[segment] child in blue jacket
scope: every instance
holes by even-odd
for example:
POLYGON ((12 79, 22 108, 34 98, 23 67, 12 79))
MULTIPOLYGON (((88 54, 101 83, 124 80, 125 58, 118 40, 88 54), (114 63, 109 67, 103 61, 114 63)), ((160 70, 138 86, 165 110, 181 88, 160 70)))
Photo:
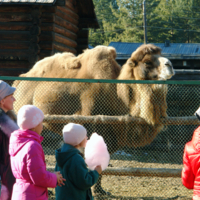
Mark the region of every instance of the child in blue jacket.
POLYGON ((62 175, 66 180, 65 185, 61 187, 56 187, 56 200, 93 200, 91 189, 92 186, 97 182, 99 175, 102 171, 101 166, 96 166, 95 170, 89 171, 83 158, 79 150, 79 148, 86 146, 87 138, 87 131, 83 126, 79 124, 70 123, 65 125, 63 129, 63 134, 64 144, 61 149, 56 150, 56 164, 55 171, 60 171, 62 175))

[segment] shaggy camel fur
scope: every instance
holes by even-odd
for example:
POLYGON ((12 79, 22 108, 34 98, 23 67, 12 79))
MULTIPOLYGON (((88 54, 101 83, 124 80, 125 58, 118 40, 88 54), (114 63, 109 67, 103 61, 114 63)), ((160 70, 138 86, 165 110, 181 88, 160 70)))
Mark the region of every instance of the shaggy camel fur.
MULTIPOLYGON (((143 146, 152 142, 158 133, 162 130, 163 126, 160 122, 160 117, 166 117, 166 112, 167 106, 166 102, 167 86, 159 84, 122 84, 76 83, 34 82, 26 81, 26 85, 23 81, 15 81, 13 86, 17 87, 15 94, 17 102, 13 105, 16 113, 20 107, 25 104, 33 104, 43 110, 44 114, 65 115, 70 115, 74 114, 83 115, 124 115, 128 114, 135 117, 139 117, 144 121, 142 125, 129 124, 128 126, 122 126, 98 125, 90 127, 92 125, 86 125, 91 131, 95 131, 103 135, 108 145, 108 148, 111 153, 115 151, 120 147, 126 145, 136 147, 143 146)), ((134 52, 122 68, 120 74, 120 67, 115 60, 116 56, 116 50, 112 47, 98 46, 93 49, 87 50, 77 57, 70 53, 59 53, 44 59, 36 63, 34 67, 27 73, 20 75, 26 77, 48 77, 65 78, 108 79, 147 80, 166 80, 170 78, 174 75, 173 67, 170 61, 160 55, 161 49, 151 44, 141 46, 134 52)), ((52 124, 44 123, 45 127, 55 132, 61 133, 62 124, 52 124)))
MULTIPOLYGON (((125 145, 137 147, 143 146, 151 143, 156 136, 163 128, 163 126, 160 119, 167 116, 166 112, 167 108, 166 98, 167 92, 167 85, 161 84, 117 84, 117 90, 118 98, 120 98, 129 109, 129 114, 135 117, 139 117, 143 119, 143 123, 135 125, 130 123, 126 130, 127 134, 121 136, 120 143, 124 143, 119 146, 123 146, 125 145)), ((118 79, 125 80, 165 80, 169 79, 174 75, 174 71, 171 63, 168 59, 161 56, 161 49, 151 44, 141 45, 131 56, 123 66, 119 75, 118 79)), ((119 132, 123 133, 125 132, 124 127, 121 126, 119 132)))
MULTIPOLYGON (((94 100, 96 99, 98 91, 100 93, 102 89, 98 83, 96 84, 82 83, 84 84, 76 83, 56 83, 52 82, 44 83, 25 81, 15 81, 13 86, 18 88, 15 94, 17 102, 14 106, 14 110, 17 112, 22 105, 27 104, 42 104, 45 106, 41 108, 45 114, 74 114, 91 115, 95 105, 98 99, 94 100), (65 109, 59 107, 58 102, 64 101, 66 106, 71 106, 65 109), (76 103, 73 108, 70 103, 74 104, 74 100, 76 103), (58 108, 54 108, 56 103, 58 108), (42 88, 44 88, 44 92, 42 92, 42 88), (63 98, 61 94, 65 95, 63 98), (80 106, 83 105, 89 105, 87 106, 80 106), (90 104, 87 103, 90 101, 90 104), (66 97, 70 99, 64 98, 66 97)), ((22 77, 46 77, 61 78, 94 79, 116 79, 120 72, 120 67, 115 60, 116 56, 116 50, 112 47, 98 46, 91 50, 87 50, 82 54, 76 57, 71 53, 58 53, 52 56, 46 58, 36 63, 30 71, 25 74, 19 75, 22 77)), ((103 90, 107 91, 107 85, 103 90)))
MULTIPOLYGON (((143 146, 150 143, 162 129, 163 126, 160 121, 160 117, 166 117, 166 112, 167 106, 166 102, 167 86, 159 84, 117 84, 81 83, 45 82, 15 81, 13 86, 17 87, 15 94, 16 101, 13 107, 16 113, 23 104, 33 104, 43 110, 44 114, 57 115, 71 115, 75 114, 82 115, 130 115, 135 117, 139 117, 143 120, 143 124, 128 123, 123 125, 119 124, 114 125, 102 124, 83 124, 87 128, 89 136, 92 132, 96 132, 103 137, 108 147, 109 152, 112 153, 124 145, 135 147, 143 146)), ((122 68, 116 63, 116 51, 113 47, 98 46, 93 49, 87 50, 77 57, 70 53, 59 53, 44 59, 36 63, 34 67, 27 73, 20 75, 24 77, 45 77, 68 78, 91 79, 111 79, 144 80, 166 80, 172 77, 174 73, 172 65, 170 61, 160 55, 161 49, 151 44, 140 46, 133 54, 122 68)), ((51 131, 61 133, 64 124, 44 123, 44 126, 51 131)), ((100 179, 94 190, 102 192, 99 186, 101 179, 100 179)))

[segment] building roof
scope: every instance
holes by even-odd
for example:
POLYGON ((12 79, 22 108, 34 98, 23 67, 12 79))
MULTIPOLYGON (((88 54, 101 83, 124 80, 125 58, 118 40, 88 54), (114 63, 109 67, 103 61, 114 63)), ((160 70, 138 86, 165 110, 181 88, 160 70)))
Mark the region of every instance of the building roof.
POLYGON ((94 47, 90 45, 88 45, 88 49, 93 49, 94 47))
POLYGON ((11 5, 15 4, 15 5, 17 4, 24 5, 28 4, 31 5, 46 4, 46 5, 53 4, 57 1, 55 0, 0 0, 0 5, 6 5, 11 4, 11 5))
MULTIPOLYGON (((200 43, 170 43, 169 46, 165 45, 165 43, 154 43, 154 44, 162 49, 162 55, 170 59, 200 59, 200 43)), ((117 59, 121 60, 130 58, 131 54, 141 45, 144 43, 134 43, 116 42, 112 42, 107 46, 112 46, 116 49, 117 53, 117 59)))
POLYGON ((79 27, 86 28, 86 27, 89 28, 100 28, 99 25, 96 15, 94 5, 93 0, 77 0, 77 5, 76 3, 78 10, 80 19, 79 20, 79 27), (85 27, 82 27, 83 26, 85 27))
MULTIPOLYGON (((78 12, 79 18, 79 28, 99 28, 99 24, 95 13, 94 8, 93 0, 77 0, 73 2, 78 12)), ((59 6, 65 6, 65 1, 69 1, 67 0, 0 0, 0 5, 41 5, 54 6, 52 5, 59 6)))

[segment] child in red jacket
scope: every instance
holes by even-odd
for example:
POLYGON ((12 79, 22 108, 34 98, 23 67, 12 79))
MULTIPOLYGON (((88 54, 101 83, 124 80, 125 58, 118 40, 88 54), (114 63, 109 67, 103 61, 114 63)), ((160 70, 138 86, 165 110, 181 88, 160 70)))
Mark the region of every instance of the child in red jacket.
MULTIPOLYGON (((186 143, 184 151, 183 160, 183 168, 181 178, 182 178, 182 182, 185 187, 189 189, 193 189, 193 200, 200 200, 200 155, 200 126, 194 131, 192 139, 190 142, 186 143)), ((200 121, 200 107, 195 113, 195 114, 200 121)))

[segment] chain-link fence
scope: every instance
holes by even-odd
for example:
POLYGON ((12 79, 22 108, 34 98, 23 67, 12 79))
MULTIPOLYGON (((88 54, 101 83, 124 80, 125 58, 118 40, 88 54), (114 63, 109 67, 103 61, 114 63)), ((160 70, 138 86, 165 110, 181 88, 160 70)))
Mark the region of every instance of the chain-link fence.
MULTIPOLYGON (((127 81, 107 80, 43 79, 15 78, 19 80, 13 83, 14 78, 9 80, 4 78, 10 85, 14 85, 17 89, 14 95, 16 99, 14 106, 14 111, 17 112, 22 105, 29 104, 33 104, 40 108, 45 114, 43 135, 44 139, 42 143, 45 154, 47 169, 53 172, 55 165, 55 149, 59 148, 62 144, 62 129, 64 125, 70 122, 75 122, 84 125, 88 132, 88 138, 94 131, 102 135, 108 147, 111 157, 109 167, 104 171, 101 182, 94 189, 96 195, 96 199, 183 199, 191 199, 192 195, 192 191, 187 189, 182 185, 180 176, 181 174, 183 150, 185 143, 191 139, 194 129, 198 126, 199 122, 194 115, 200 104, 199 81, 184 82, 172 81, 159 82, 153 81, 127 81), (107 192, 103 195, 99 195, 101 191, 100 186, 107 192)), ((55 189, 49 189, 50 195, 50 199, 55 199, 55 189)))

